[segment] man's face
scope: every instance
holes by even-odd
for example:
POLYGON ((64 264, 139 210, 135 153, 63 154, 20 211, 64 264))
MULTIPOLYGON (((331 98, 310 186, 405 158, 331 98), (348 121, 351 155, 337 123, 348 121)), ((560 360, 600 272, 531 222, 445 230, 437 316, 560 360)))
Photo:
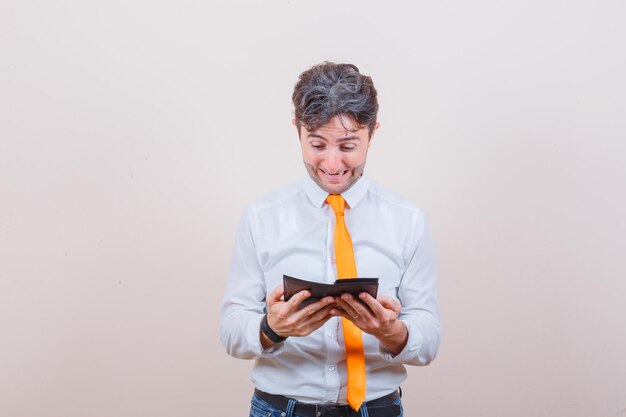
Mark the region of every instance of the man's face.
POLYGON ((349 189, 361 176, 363 172, 368 149, 375 130, 370 134, 369 129, 365 127, 355 130, 351 128, 353 124, 349 118, 344 118, 345 128, 339 116, 335 116, 328 123, 313 131, 309 131, 304 128, 300 128, 300 139, 303 158, 305 166, 311 178, 323 189, 331 194, 340 194, 349 189))

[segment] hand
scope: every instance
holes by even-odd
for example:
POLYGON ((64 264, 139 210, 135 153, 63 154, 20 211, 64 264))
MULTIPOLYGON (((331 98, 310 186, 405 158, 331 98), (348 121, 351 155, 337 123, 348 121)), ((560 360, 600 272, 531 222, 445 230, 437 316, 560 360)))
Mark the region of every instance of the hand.
POLYGON ((266 296, 268 323, 269 327, 277 334, 282 337, 295 336, 304 336, 308 335, 320 327, 333 316, 329 313, 334 306, 334 297, 326 297, 299 309, 299 304, 310 296, 310 292, 305 290, 296 294, 287 302, 281 299, 284 293, 283 285, 281 284, 266 296))
POLYGON ((335 316, 341 316, 351 321, 363 331, 372 335, 378 339, 388 350, 397 354, 401 352, 405 345, 408 339, 408 331, 404 323, 398 319, 402 306, 398 300, 385 296, 381 296, 376 299, 366 292, 359 294, 359 300, 355 299, 352 295, 347 293, 335 298, 335 302, 338 308, 333 308, 330 313, 335 316))

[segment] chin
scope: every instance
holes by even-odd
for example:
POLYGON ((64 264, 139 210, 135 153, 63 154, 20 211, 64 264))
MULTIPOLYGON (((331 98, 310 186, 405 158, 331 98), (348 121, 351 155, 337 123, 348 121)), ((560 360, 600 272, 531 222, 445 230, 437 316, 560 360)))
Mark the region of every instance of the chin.
POLYGON ((343 193, 346 189, 347 188, 341 187, 342 188, 334 187, 323 187, 324 190, 330 194, 339 194, 343 193))
POLYGON ((319 182, 318 184, 327 192, 331 194, 340 194, 344 192, 349 189, 352 184, 352 183, 348 182, 344 183, 327 183, 319 182))
POLYGON ((321 182, 319 180, 315 181, 318 185, 322 189, 330 194, 336 194, 341 193, 342 189, 343 188, 336 186, 338 185, 332 185, 321 182))

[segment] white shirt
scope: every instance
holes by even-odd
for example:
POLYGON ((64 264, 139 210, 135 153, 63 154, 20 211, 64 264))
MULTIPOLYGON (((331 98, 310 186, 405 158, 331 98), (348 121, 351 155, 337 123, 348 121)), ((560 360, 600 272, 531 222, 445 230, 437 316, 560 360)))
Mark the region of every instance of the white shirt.
MULTIPOLYGON (((346 382, 345 351, 340 317, 333 317, 321 327, 306 337, 290 337, 264 351, 259 338, 260 322, 266 311, 265 295, 283 282, 283 274, 314 281, 332 283, 336 280, 333 243, 335 214, 325 201, 328 194, 308 178, 268 194, 248 207, 237 232, 233 257, 222 306, 222 314, 219 332, 221 341, 230 355, 244 359, 256 359, 251 378, 258 389, 273 394, 278 394, 304 402, 337 402, 345 404, 346 382)), ((399 318, 406 324, 409 335, 405 348, 397 356, 385 350, 376 338, 363 331, 363 340, 366 362, 366 402, 393 392, 406 378, 405 365, 427 365, 434 359, 439 346, 440 334, 439 308, 436 293, 436 274, 433 242, 422 211, 401 197, 381 187, 363 176, 349 190, 342 194, 346 202, 345 219, 353 244, 358 276, 379 278, 379 293, 398 299, 403 306, 399 318)))

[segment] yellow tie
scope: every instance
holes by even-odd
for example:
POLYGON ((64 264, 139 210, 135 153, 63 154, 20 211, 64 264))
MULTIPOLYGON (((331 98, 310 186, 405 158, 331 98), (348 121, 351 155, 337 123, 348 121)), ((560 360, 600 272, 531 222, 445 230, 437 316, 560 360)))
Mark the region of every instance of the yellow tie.
MULTIPOLYGON (((365 362, 361 330, 348 319, 343 318, 342 322, 346 353, 347 371, 347 402, 355 411, 359 409, 365 397, 366 391, 366 379, 365 362)), ((344 218, 345 201, 341 195, 331 194, 325 199, 335 213, 336 219, 334 241, 337 275, 339 279, 348 278, 356 278, 357 274, 351 238, 346 226, 344 218)))

